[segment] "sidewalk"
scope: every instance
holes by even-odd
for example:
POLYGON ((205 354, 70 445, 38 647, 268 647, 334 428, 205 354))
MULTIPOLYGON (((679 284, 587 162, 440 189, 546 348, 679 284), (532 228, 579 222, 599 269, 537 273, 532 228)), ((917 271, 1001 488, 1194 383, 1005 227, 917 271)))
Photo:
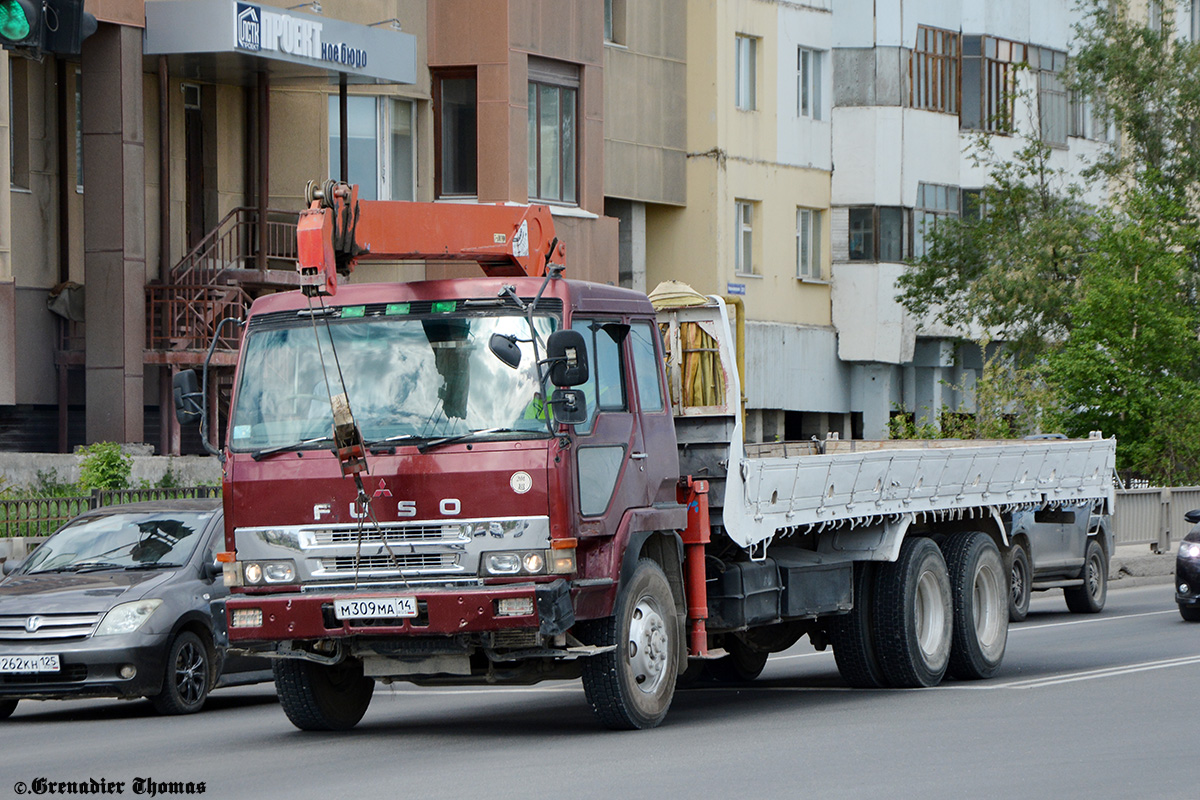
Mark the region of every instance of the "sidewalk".
POLYGON ((1177 546, 1177 542, 1169 551, 1161 554, 1154 554, 1149 544, 1127 545, 1118 545, 1110 561, 1109 570, 1110 585, 1130 586, 1159 583, 1170 583, 1173 578, 1177 546))

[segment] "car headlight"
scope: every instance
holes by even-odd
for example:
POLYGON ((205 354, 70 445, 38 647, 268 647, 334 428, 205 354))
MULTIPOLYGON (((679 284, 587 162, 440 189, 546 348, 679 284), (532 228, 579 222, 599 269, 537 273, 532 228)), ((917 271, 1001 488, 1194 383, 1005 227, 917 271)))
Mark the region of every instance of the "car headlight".
POLYGON ((158 599, 145 599, 120 604, 109 610, 97 628, 94 635, 99 636, 132 633, 141 628, 145 623, 162 604, 164 600, 158 599))
POLYGON ((1192 559, 1200 558, 1200 542, 1185 541, 1181 543, 1178 553, 1179 558, 1192 559))
POLYGON ((242 571, 244 578, 244 586, 254 586, 270 584, 288 584, 296 582, 296 568, 294 560, 265 560, 263 561, 246 561, 242 566, 242 571))

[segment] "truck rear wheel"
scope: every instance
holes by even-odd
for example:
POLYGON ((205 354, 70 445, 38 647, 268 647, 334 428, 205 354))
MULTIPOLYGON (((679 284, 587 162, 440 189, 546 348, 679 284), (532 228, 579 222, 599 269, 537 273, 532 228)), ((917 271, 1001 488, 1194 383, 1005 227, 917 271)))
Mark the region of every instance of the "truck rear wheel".
POLYGON ((880 688, 886 685, 876 652, 873 636, 871 600, 875 578, 875 564, 863 561, 854 563, 853 586, 853 607, 849 613, 832 618, 827 629, 838 670, 845 682, 854 688, 880 688))
POLYGON ((1095 539, 1089 539, 1086 550, 1084 567, 1082 573, 1083 585, 1064 588, 1064 596, 1069 610, 1075 613, 1099 613, 1106 603, 1107 581, 1107 562, 1103 550, 1095 539))
POLYGON ((952 604, 949 578, 945 561, 937 545, 928 538, 914 537, 904 540, 896 562, 881 564, 878 569, 873 604, 875 623, 874 639, 882 673, 888 686, 896 688, 932 687, 940 682, 949 664, 952 639, 952 604))
POLYGON ((944 555, 950 578, 953 607, 953 631, 949 673, 959 679, 979 679, 992 677, 999 669, 1005 652, 1008 630, 1010 593, 1006 591, 1008 575, 997 547, 987 534, 976 532, 954 535, 945 545, 944 555))
POLYGON ((655 727, 664 719, 674 694, 680 633, 677 629, 675 604, 667 579, 660 566, 651 559, 640 559, 629 583, 619 594, 614 616, 589 623, 586 632, 591 644, 616 647, 611 651, 584 660, 582 678, 586 698, 601 723, 612 729, 642 729, 655 727))
POLYGON ((296 659, 279 659, 273 665, 275 682, 281 705, 290 721, 299 729, 311 731, 338 731, 351 729, 362 719, 369 705, 374 689, 374 680, 364 677, 362 661, 348 658, 336 665, 327 665, 296 659))

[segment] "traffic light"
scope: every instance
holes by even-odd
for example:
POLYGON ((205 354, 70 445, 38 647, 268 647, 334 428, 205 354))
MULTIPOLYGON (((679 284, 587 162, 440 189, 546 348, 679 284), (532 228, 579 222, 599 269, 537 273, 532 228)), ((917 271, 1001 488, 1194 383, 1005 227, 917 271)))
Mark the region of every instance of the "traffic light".
POLYGON ((43 30, 42 9, 42 0, 0 0, 0 43, 5 49, 30 48, 37 50, 41 47, 43 30))
POLYGON ((81 41, 96 31, 98 26, 96 18, 83 10, 84 0, 45 0, 43 20, 44 28, 42 47, 43 51, 52 53, 74 55, 81 53, 81 41))

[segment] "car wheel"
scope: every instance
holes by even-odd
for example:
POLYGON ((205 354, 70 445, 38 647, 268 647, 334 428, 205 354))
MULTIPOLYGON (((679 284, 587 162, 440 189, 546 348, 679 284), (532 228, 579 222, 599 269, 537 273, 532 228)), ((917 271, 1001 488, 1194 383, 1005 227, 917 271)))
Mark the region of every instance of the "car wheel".
POLYGON ((1010 578, 1009 619, 1016 622, 1023 621, 1027 616, 1030 604, 1031 588, 1031 574, 1029 558, 1023 546, 1014 543, 1009 554, 1010 578))
POLYGON ((1107 563, 1103 550, 1093 538, 1088 542, 1082 576, 1083 582, 1082 586, 1064 588, 1064 596, 1069 610, 1075 613, 1098 613, 1105 607, 1107 588, 1107 563))
POLYGON ((1179 611, 1181 616, 1184 621, 1193 622, 1200 622, 1200 606, 1189 606, 1179 605, 1179 611))
POLYGON ((0 719, 5 719, 12 715, 17 705, 18 700, 0 700, 0 719))
POLYGON ((160 693, 150 698, 157 712, 163 715, 177 715, 194 713, 202 708, 206 700, 212 681, 211 658, 207 645, 194 633, 185 630, 174 639, 168 652, 163 688, 160 693))

